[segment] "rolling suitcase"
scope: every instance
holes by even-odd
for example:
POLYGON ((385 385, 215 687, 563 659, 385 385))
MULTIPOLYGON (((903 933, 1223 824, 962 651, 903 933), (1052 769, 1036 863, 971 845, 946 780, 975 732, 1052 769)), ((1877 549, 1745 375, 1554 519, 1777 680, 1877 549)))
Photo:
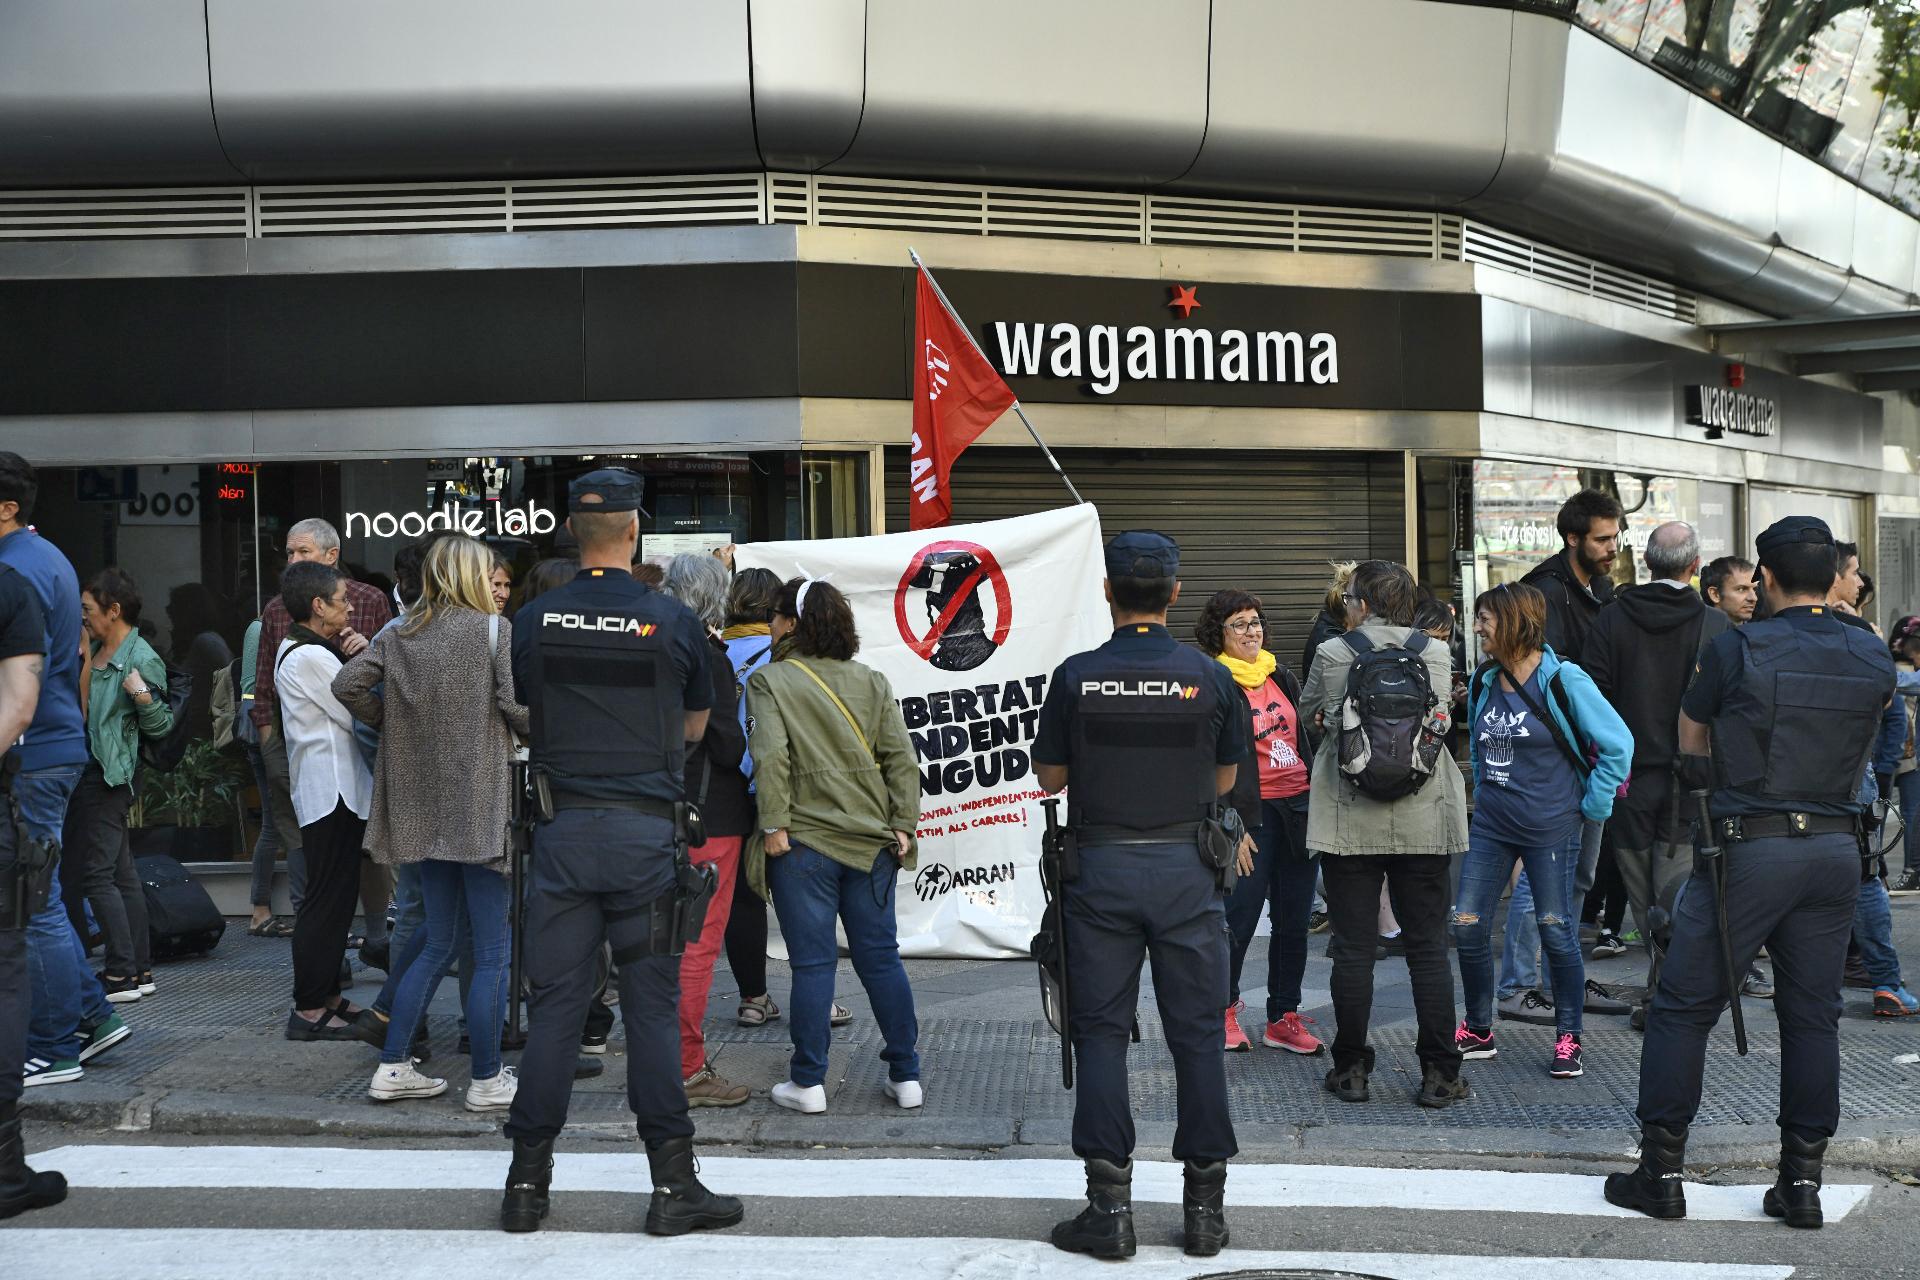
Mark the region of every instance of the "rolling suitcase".
POLYGON ((227 924, 203 887, 192 876, 176 859, 165 855, 147 855, 134 859, 147 908, 152 955, 158 960, 211 952, 222 936, 227 924))

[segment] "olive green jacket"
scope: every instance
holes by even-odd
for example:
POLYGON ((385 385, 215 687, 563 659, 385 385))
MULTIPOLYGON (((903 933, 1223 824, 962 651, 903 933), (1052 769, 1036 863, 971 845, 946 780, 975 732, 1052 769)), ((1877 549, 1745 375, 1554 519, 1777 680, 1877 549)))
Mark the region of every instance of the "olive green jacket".
MULTIPOLYGON (((755 671, 747 683, 748 731, 758 809, 757 831, 746 842, 744 864, 750 887, 766 897, 764 832, 784 828, 793 843, 804 844, 841 864, 869 871, 882 850, 893 845, 895 829, 915 833, 920 815, 920 777, 916 754, 888 681, 881 673, 855 661, 787 656, 755 671), (801 665, 819 677, 844 704, 856 727, 801 665)), ((910 840, 905 868, 915 867, 918 846, 910 840)))
POLYGON ((141 738, 163 738, 172 730, 173 718, 166 696, 167 683, 165 663, 137 631, 130 632, 104 667, 88 667, 89 688, 87 720, 90 749, 109 787, 129 783, 134 776, 141 738), (130 668, 137 668, 152 691, 151 701, 143 708, 121 687, 130 668))

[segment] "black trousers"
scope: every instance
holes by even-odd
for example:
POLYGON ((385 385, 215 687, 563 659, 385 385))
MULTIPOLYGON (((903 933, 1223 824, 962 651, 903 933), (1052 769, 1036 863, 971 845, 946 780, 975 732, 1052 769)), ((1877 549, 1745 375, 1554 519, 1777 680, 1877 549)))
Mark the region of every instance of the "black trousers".
MULTIPOLYGON (((27 969, 26 930, 0 928, 0 1116, 10 1113, 23 1093, 23 1071, 30 1011, 30 993, 27 969)), ((12 822, 0 816, 0 873, 10 874, 17 857, 16 833, 12 822)))
POLYGON ((1439 855, 1325 855, 1319 860, 1333 932, 1331 992, 1337 1026, 1331 1053, 1336 1067, 1371 1062, 1368 1046, 1381 884, 1385 881, 1394 913, 1402 929, 1417 1021, 1417 1054, 1423 1065, 1437 1067, 1448 1079, 1457 1078, 1461 1059, 1453 1043, 1456 1009, 1447 935, 1452 859, 1439 855))
POLYGON ((1606 931, 1618 934, 1622 927, 1629 898, 1613 843, 1613 833, 1610 825, 1604 834, 1593 887, 1587 894, 1582 905, 1582 924, 1597 924, 1606 931))
POLYGON ((610 943, 617 968, 628 1065, 628 1099, 640 1138, 650 1142, 693 1135, 681 1074, 678 1017, 680 957, 649 955, 651 904, 672 886, 672 823, 627 809, 565 809, 536 829, 524 921, 524 970, 530 990, 527 1042, 521 1058, 519 1088, 504 1130, 511 1139, 541 1141, 557 1136, 566 1123, 582 1031, 599 991, 596 958, 603 941, 610 943))
MULTIPOLYGON (((1838 833, 1806 837, 1779 837, 1730 844, 1727 848, 1727 916, 1734 983, 1745 973, 1763 944, 1772 958, 1775 991, 1774 1008, 1781 1038, 1780 1125, 1809 1138, 1831 1137, 1839 1122, 1839 1024, 1843 967, 1860 887, 1858 847, 1850 834, 1838 833)), ((1682 1129, 1692 1123, 1701 1099, 1706 1040, 1729 1003, 1729 988, 1722 969, 1714 887, 1704 875, 1694 874, 1684 885, 1675 909, 1672 942, 1649 1010, 1642 1056, 1638 1116, 1642 1122, 1682 1129)))
POLYGON ((1223 896, 1191 843, 1087 847, 1081 851, 1080 878, 1066 889, 1066 933, 1070 962, 1070 1026, 1077 1071, 1072 1142, 1075 1154, 1119 1162, 1130 1158, 1136 1141, 1128 1090, 1127 1053, 1138 1002, 1141 961, 1151 960, 1156 998, 1175 1068, 1178 1121, 1171 1154, 1177 1159, 1207 1162, 1227 1159, 1238 1152, 1230 1119, 1221 1041, 1223 1012, 1228 1000, 1229 939, 1223 896))
POLYGON ((104 973, 118 977, 136 976, 151 968, 150 940, 144 892, 134 868, 126 825, 134 794, 131 785, 107 786, 99 762, 89 759, 72 795, 63 827, 63 896, 79 937, 87 938, 86 918, 79 905, 83 900, 91 907, 105 944, 104 973))
POLYGON ((742 1000, 767 995, 768 904, 747 883, 747 877, 740 873, 735 878, 732 904, 724 939, 727 961, 742 1000))
POLYGON ((347 938, 359 901, 360 867, 366 820, 356 816, 342 800, 328 816, 301 828, 307 871, 305 891, 296 913, 292 947, 294 975, 293 1003, 296 1010, 327 1007, 340 992, 339 970, 345 954, 347 938))

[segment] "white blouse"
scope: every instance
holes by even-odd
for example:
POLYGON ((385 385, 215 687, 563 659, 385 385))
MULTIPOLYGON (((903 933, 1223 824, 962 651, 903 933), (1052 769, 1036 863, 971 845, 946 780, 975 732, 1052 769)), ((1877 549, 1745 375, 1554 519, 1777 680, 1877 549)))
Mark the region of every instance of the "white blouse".
POLYGON ((366 818, 369 813, 373 778, 353 738, 351 715, 332 693, 331 683, 343 664, 326 648, 316 644, 301 645, 290 654, 291 637, 281 642, 275 685, 290 764, 291 800, 298 822, 303 828, 329 816, 342 800, 357 817, 366 818))

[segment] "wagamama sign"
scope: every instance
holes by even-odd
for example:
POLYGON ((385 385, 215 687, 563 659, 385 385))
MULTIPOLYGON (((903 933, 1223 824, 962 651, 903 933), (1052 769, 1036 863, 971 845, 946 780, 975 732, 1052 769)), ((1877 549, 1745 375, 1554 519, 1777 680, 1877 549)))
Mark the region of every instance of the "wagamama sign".
MULTIPOLYGON (((1001 322, 990 326, 999 371, 1008 376, 1050 376, 1085 380, 1086 389, 1099 396, 1115 394, 1122 381, 1206 381, 1328 385, 1339 383, 1337 338, 1331 333, 1284 330, 1211 329, 1187 326, 1163 329, 1145 325, 1081 325, 1073 323, 1001 322)), ((1196 298, 1197 287, 1172 286, 1169 307, 1181 310, 1183 320, 1202 305, 1196 298)))

